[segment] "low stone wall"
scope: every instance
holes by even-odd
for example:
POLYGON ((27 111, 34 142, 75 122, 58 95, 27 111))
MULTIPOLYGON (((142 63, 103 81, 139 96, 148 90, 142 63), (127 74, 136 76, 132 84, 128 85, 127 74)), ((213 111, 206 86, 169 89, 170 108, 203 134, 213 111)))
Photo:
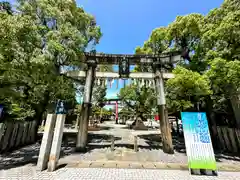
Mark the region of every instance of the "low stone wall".
POLYGON ((13 122, 8 122, 0 123, 0 152, 6 152, 9 150, 14 149, 18 147, 34 143, 35 139, 35 133, 36 125, 37 125, 36 121, 11 121, 13 122))

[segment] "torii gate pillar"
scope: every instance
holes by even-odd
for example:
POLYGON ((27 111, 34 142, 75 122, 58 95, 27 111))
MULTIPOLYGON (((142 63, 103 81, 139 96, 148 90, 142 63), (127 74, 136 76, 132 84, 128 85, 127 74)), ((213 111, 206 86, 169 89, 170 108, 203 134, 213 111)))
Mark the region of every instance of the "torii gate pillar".
POLYGON ((157 96, 157 100, 158 116, 160 117, 159 122, 160 120, 160 126, 162 139, 163 147, 163 151, 166 153, 173 154, 174 152, 174 150, 172 142, 172 138, 169 121, 168 118, 168 111, 167 111, 165 95, 164 90, 164 84, 162 74, 160 71, 160 69, 159 64, 155 64, 155 81, 157 96))
POLYGON ((89 61, 87 62, 88 66, 88 69, 86 75, 86 80, 84 90, 84 94, 82 107, 81 112, 81 118, 79 122, 79 127, 77 135, 76 151, 84 151, 86 150, 88 131, 89 117, 91 108, 91 104, 92 92, 94 80, 95 73, 96 63, 95 61, 89 61))
POLYGON ((116 113, 115 111, 115 116, 116 124, 118 124, 118 102, 116 101, 115 107, 116 113))

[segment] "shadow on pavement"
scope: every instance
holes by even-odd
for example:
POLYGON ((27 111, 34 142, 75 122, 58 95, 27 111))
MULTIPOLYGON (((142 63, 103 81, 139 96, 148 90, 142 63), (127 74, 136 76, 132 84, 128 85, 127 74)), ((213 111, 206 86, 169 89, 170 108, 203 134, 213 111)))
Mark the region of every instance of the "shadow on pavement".
MULTIPOLYGON (((240 162, 240 153, 234 153, 222 152, 221 150, 215 149, 214 148, 215 158, 217 162, 230 162, 232 162, 230 161, 237 163, 235 162, 240 162)), ((174 150, 180 153, 185 153, 186 155, 186 150, 184 138, 183 136, 179 136, 174 133, 173 132, 172 136, 174 148, 174 150)), ((145 139, 145 142, 150 145, 148 146, 153 146, 158 144, 162 144, 162 141, 160 136, 155 134, 149 134, 147 135, 142 135, 138 137, 145 139)))
MULTIPOLYGON (((30 145, 14 151, 2 154, 0 154, 0 170, 4 170, 26 165, 31 164, 36 165, 38 157, 40 147, 41 139, 33 145, 30 145)), ((87 153, 91 156, 90 153, 96 149, 102 149, 111 147, 111 135, 90 133, 88 135, 88 141, 89 143, 87 147, 87 152, 83 153, 79 153, 75 152, 76 140, 76 133, 68 133, 63 135, 63 139, 60 157, 69 156, 74 154, 83 155, 87 153)), ((145 141, 147 145, 139 145, 138 147, 143 149, 150 150, 158 150, 162 149, 162 144, 160 136, 155 134, 150 134, 146 135, 140 135, 139 137, 145 141)), ((215 150, 216 162, 240 163, 240 154, 235 154, 223 153, 219 151, 215 150)), ((173 134, 173 142, 175 151, 181 153, 186 153, 184 138, 177 136, 173 134)), ((128 144, 119 142, 115 142, 115 148, 123 148, 134 149, 132 144, 128 144)), ((115 137, 115 141, 121 140, 121 137, 115 137)))
POLYGON ((12 152, 5 153, 0 155, 0 170, 4 170, 17 167, 22 166, 29 164, 37 165, 37 161, 40 147, 40 144, 36 143, 36 144, 24 147, 18 150, 16 150, 12 152))
MULTIPOLYGON (((151 147, 159 147, 159 149, 162 149, 162 141, 161 136, 160 136, 157 134, 149 134, 147 135, 140 135, 139 137, 145 140, 146 143, 151 147)), ((185 145, 184 140, 184 139, 185 138, 174 135, 172 135, 173 143, 175 151, 176 151, 180 153, 186 153, 185 145)))

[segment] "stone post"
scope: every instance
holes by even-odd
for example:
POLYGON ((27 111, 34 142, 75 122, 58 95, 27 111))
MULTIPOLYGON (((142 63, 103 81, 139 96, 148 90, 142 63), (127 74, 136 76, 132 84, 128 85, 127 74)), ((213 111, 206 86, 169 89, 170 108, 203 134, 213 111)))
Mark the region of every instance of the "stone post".
POLYGON ((174 152, 172 141, 172 137, 171 133, 170 126, 168 118, 168 111, 167 111, 165 95, 164 90, 164 84, 162 74, 160 71, 160 69, 159 64, 156 64, 155 67, 155 83, 157 95, 157 106, 160 124, 161 133, 163 146, 163 151, 166 153, 173 154, 174 152))
POLYGON ((114 144, 115 138, 113 134, 111 137, 111 151, 114 151, 114 144))
POLYGON ((46 120, 44 132, 40 149, 37 165, 37 169, 38 171, 42 171, 46 169, 48 161, 51 148, 53 136, 56 119, 56 115, 54 114, 48 114, 47 116, 47 120, 46 120))
POLYGON ((80 114, 78 114, 77 117, 75 125, 75 129, 77 130, 79 125, 80 118, 80 114))
POLYGON ((81 113, 81 118, 79 123, 79 127, 77 135, 76 151, 84 151, 86 150, 88 131, 89 118, 91 107, 91 101, 93 85, 95 73, 96 63, 95 61, 88 61, 88 68, 86 76, 86 80, 85 84, 84 91, 83 103, 81 113))
POLYGON ((60 154, 62 140, 63 134, 64 125, 66 116, 66 114, 58 114, 57 117, 55 128, 53 139, 52 143, 51 150, 49 158, 48 167, 48 171, 51 172, 55 170, 56 170, 57 164, 60 154))
POLYGON ((137 152, 138 150, 138 136, 136 134, 134 137, 134 152, 137 152))

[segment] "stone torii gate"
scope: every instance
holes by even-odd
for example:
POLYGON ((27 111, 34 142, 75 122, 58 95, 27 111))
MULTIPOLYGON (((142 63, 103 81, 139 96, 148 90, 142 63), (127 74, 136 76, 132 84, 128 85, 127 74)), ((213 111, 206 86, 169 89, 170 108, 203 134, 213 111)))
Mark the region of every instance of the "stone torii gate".
POLYGON ((121 101, 122 100, 118 98, 119 99, 108 99, 104 101, 104 104, 107 105, 115 105, 115 118, 117 124, 118 122, 118 104, 122 104, 118 101, 121 101))
POLYGON ((163 151, 166 153, 173 153, 172 136, 171 138, 170 126, 168 120, 168 115, 164 91, 164 84, 163 79, 173 78, 175 76, 171 73, 163 72, 164 70, 173 68, 173 64, 177 63, 182 59, 181 52, 172 52, 167 54, 155 55, 121 55, 113 54, 91 53, 86 53, 84 59, 84 60, 87 65, 87 71, 76 71, 68 72, 67 75, 72 77, 79 78, 86 78, 85 84, 81 117, 79 124, 79 129, 77 137, 76 151, 85 151, 87 143, 88 127, 89 118, 91 107, 91 101, 93 85, 95 78, 111 78, 115 79, 122 78, 141 79, 145 80, 150 79, 154 80, 157 94, 157 100, 158 114, 160 118, 160 125, 162 137, 163 147, 163 151), (97 65, 105 65, 103 64, 112 65, 119 65, 119 73, 107 72, 96 72, 97 65), (130 73, 129 69, 130 65, 144 65, 144 67, 151 67, 154 72, 146 72, 130 73))

